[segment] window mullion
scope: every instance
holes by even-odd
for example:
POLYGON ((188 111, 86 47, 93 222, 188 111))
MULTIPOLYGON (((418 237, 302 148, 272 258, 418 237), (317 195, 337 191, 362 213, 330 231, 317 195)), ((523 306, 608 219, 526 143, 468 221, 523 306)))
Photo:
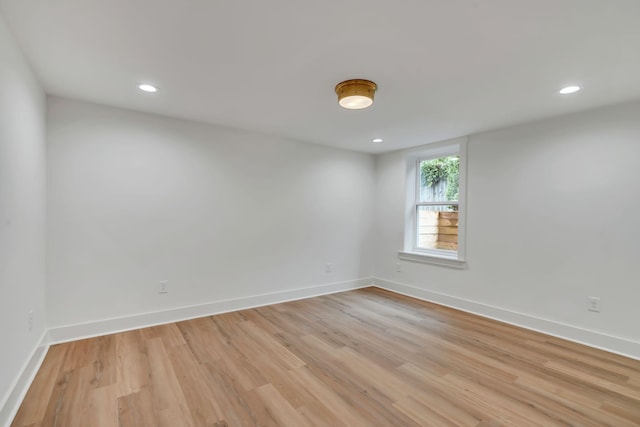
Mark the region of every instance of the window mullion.
POLYGON ((416 207, 421 206, 442 206, 455 205, 459 205, 459 201, 436 201, 434 202, 417 202, 415 203, 416 207))

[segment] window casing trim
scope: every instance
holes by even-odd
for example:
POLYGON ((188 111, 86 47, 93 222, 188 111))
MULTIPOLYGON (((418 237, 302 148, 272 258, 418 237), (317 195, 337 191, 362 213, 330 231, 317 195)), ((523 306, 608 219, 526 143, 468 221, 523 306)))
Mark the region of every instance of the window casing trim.
POLYGON ((430 144, 408 152, 407 157, 405 226, 404 239, 404 248, 399 253, 399 259, 408 261, 419 262, 462 268, 466 265, 466 189, 467 147, 468 137, 463 137, 436 143, 430 144), (459 213, 458 232, 458 251, 440 249, 417 248, 417 205, 443 205, 445 204, 457 204, 459 213), (443 157, 455 155, 460 157, 459 180, 459 200, 452 203, 446 202, 417 202, 419 187, 418 165, 420 161, 443 157))

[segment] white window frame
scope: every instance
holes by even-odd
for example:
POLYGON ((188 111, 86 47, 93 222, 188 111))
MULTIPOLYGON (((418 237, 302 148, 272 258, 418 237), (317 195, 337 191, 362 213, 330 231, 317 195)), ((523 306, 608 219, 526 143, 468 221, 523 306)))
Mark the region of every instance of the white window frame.
POLYGON ((431 144, 409 151, 407 155, 406 195, 404 246, 398 255, 401 260, 446 266, 456 268, 466 268, 466 189, 467 157, 467 137, 463 137, 431 144), (419 187, 419 166, 420 161, 459 155, 459 187, 458 210, 459 214, 458 229, 458 251, 439 249, 417 248, 417 206, 433 204, 446 204, 441 202, 435 203, 422 203, 418 201, 419 187))

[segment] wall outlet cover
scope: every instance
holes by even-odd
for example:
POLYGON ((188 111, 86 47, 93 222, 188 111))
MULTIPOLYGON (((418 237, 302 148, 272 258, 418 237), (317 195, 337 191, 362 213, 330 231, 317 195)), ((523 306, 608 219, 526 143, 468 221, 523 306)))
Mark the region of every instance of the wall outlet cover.
POLYGON ((601 306, 601 299, 598 297, 589 296, 588 299, 587 304, 587 310, 593 312, 597 312, 597 313, 601 312, 602 307, 601 306))
POLYGON ((159 282, 158 290, 158 294, 166 294, 169 292, 168 287, 168 281, 164 280, 159 282))

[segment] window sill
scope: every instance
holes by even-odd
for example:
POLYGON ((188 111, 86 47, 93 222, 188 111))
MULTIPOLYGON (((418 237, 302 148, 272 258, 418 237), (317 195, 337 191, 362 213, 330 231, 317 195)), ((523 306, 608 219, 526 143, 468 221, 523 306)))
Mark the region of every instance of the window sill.
POLYGON ((452 268, 461 269, 466 268, 466 261, 461 259, 450 257, 416 252, 398 251, 398 256, 400 260, 428 264, 444 266, 452 268))

